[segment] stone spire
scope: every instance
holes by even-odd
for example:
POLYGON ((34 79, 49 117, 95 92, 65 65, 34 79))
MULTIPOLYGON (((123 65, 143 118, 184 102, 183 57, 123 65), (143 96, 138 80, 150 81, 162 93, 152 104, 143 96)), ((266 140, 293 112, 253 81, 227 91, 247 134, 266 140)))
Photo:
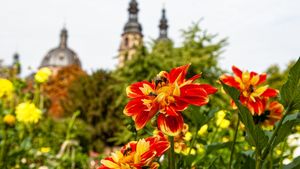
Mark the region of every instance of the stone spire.
POLYGON ((64 27, 61 31, 60 38, 60 42, 59 47, 62 48, 67 48, 67 40, 68 36, 67 29, 64 27))
POLYGON ((166 11, 164 7, 162 10, 162 16, 160 20, 159 29, 159 36, 158 40, 169 40, 168 35, 168 27, 169 27, 167 18, 166 17, 166 11))
POLYGON ((139 10, 138 8, 138 4, 136 0, 131 0, 129 6, 128 10, 129 14, 129 19, 127 23, 125 25, 124 29, 124 33, 137 33, 142 35, 142 27, 140 23, 138 21, 138 14, 139 10))

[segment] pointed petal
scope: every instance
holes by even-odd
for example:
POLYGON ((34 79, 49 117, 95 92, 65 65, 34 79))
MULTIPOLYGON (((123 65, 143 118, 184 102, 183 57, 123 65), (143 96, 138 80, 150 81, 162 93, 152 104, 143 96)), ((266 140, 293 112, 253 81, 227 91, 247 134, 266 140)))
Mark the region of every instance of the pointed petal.
POLYGON ((147 109, 147 106, 144 105, 142 99, 143 98, 139 98, 131 100, 130 100, 126 106, 125 107, 123 113, 128 116, 133 116, 140 113, 141 112, 147 109))
POLYGON ((270 88, 266 89, 261 95, 261 96, 266 97, 276 97, 278 93, 278 91, 274 89, 270 88))
POLYGON ((266 81, 267 74, 265 73, 259 75, 259 80, 256 85, 262 84, 262 83, 266 81))
POLYGON ((169 81, 170 83, 174 83, 176 80, 178 83, 179 84, 183 83, 183 82, 187 73, 188 67, 189 69, 190 64, 186 64, 188 65, 185 65, 175 68, 172 69, 169 74, 169 81))
POLYGON ((212 94, 216 93, 218 89, 208 84, 200 84, 199 87, 203 88, 206 92, 208 94, 212 94))
POLYGON ((155 142, 155 143, 151 145, 150 149, 152 150, 156 150, 156 154, 157 152, 156 156, 158 157, 165 153, 170 147, 170 143, 167 141, 159 141, 155 142))
POLYGON ((226 75, 222 75, 221 77, 220 75, 220 81, 229 86, 234 87, 238 89, 240 89, 240 83, 236 81, 236 79, 234 77, 226 75))
POLYGON ((160 130, 167 135, 171 136, 175 136, 179 134, 181 131, 183 127, 183 119, 181 115, 177 116, 167 116, 163 114, 160 114, 158 117, 157 121, 159 130, 160 130))
POLYGON ((242 71, 238 68, 236 66, 232 66, 232 69, 233 73, 241 79, 242 79, 242 71))
POLYGON ((149 111, 143 111, 137 114, 134 118, 136 129, 138 130, 142 129, 153 116, 157 113, 157 109, 155 108, 154 108, 149 111))
POLYGON ((126 92, 128 97, 131 98, 135 98, 149 95, 149 93, 154 91, 154 85, 152 83, 145 81, 141 81, 143 82, 138 82, 134 83, 126 88, 126 92))
POLYGON ((184 102, 198 106, 204 105, 208 103, 209 100, 207 92, 197 84, 188 84, 190 85, 186 85, 182 87, 181 88, 181 95, 180 97, 176 97, 175 96, 176 100, 184 101, 184 102))

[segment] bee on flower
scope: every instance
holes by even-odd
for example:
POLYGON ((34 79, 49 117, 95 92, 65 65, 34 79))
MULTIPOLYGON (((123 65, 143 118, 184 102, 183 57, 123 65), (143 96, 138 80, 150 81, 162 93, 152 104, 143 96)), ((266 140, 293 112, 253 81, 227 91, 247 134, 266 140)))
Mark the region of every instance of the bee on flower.
POLYGON ((145 81, 137 82, 126 88, 127 95, 131 100, 129 101, 124 110, 124 114, 132 117, 138 130, 144 127, 148 121, 158 114, 157 120, 158 128, 166 134, 170 136, 174 136, 180 133, 183 128, 184 121, 181 112, 185 110, 190 105, 201 106, 207 104, 209 100, 209 95, 215 93, 217 89, 207 84, 193 83, 197 79, 202 75, 196 75, 189 79, 185 79, 188 69, 190 64, 174 68, 169 72, 163 71, 159 73, 155 80, 151 82, 145 81))
POLYGON ((6 79, 0 78, 0 98, 4 98, 5 97, 9 98, 11 97, 14 90, 14 86, 13 86, 12 82, 6 79))
POLYGON ((18 121, 26 123, 36 123, 41 119, 42 111, 36 107, 33 103, 27 102, 23 102, 25 103, 20 103, 16 108, 16 117, 18 121))
POLYGON ((48 81, 50 76, 51 76, 52 72, 49 68, 45 67, 40 69, 39 69, 37 73, 35 74, 34 78, 36 82, 41 83, 41 84, 46 82, 48 81))
POLYGON ((142 169, 146 168, 153 169, 158 169, 159 165, 155 160, 159 158, 162 155, 169 149, 170 145, 165 136, 164 137, 161 132, 161 134, 143 139, 138 140, 140 141, 132 141, 127 144, 120 149, 122 150, 114 152, 111 156, 101 160, 101 166, 97 169, 142 169))
POLYGON ((223 75, 220 77, 220 81, 225 84, 229 86, 233 87, 239 90, 240 91, 240 95, 239 99, 243 105, 244 104, 249 109, 253 116, 254 115, 259 115, 263 114, 265 108, 266 102, 265 104, 266 98, 276 97, 278 95, 278 91, 274 89, 268 87, 268 85, 262 85, 266 80, 267 75, 265 73, 261 74, 257 74, 256 72, 241 71, 238 67, 232 66, 232 70, 234 74, 233 76, 227 75, 223 75))

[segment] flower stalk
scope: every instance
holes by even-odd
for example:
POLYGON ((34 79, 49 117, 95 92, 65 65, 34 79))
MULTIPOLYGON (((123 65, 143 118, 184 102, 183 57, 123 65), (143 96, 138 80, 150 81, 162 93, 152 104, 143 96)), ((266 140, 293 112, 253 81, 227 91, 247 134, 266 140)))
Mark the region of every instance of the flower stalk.
POLYGON ((174 144, 174 138, 173 136, 169 136, 170 146, 168 159, 169 165, 169 169, 175 169, 175 159, 174 144))
POLYGON ((230 161, 229 162, 228 169, 231 169, 232 161, 233 161, 233 157, 235 149, 235 146, 237 138, 238 130, 240 122, 239 116, 237 122, 237 123, 235 127, 235 129, 233 141, 231 148, 230 161))

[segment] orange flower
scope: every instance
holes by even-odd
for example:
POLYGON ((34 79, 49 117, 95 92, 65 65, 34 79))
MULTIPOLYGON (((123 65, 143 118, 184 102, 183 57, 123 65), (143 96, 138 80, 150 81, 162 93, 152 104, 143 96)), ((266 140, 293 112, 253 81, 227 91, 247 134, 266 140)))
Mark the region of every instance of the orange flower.
POLYGON ((158 136, 149 137, 145 139, 141 139, 138 141, 134 141, 130 142, 121 148, 121 150, 114 153, 113 152, 111 156, 101 160, 101 164, 103 164, 97 169, 144 169, 142 168, 156 169, 160 166, 159 165, 158 163, 153 161, 156 159, 166 152, 170 146, 169 143, 165 137, 161 132, 158 136))
POLYGON ((281 119, 282 118, 282 114, 284 110, 284 109, 283 105, 276 101, 272 101, 266 105, 266 108, 263 114, 259 115, 257 115, 253 116, 254 122, 257 124, 261 124, 265 127, 273 127, 275 123, 281 119))
POLYGON ((219 78, 225 84, 235 88, 239 90, 241 94, 240 95, 240 101, 251 111, 252 115, 256 115, 254 114, 261 115, 264 111, 265 107, 265 99, 263 98, 268 98, 277 96, 278 92, 277 90, 269 88, 268 85, 260 85, 266 80, 266 76, 268 76, 264 73, 262 74, 258 74, 255 72, 250 72, 246 71, 242 72, 241 70, 234 66, 232 66, 232 70, 235 76, 223 75, 219 78))
POLYGON ((128 97, 133 99, 129 101, 124 110, 124 114, 132 117, 135 122, 137 130, 143 128, 151 118, 159 112, 158 118, 157 120, 159 129, 168 135, 175 136, 183 129, 183 119, 181 112, 187 108, 189 104, 199 106, 207 104, 209 100, 208 95, 215 93, 217 89, 207 84, 192 83, 201 76, 197 75, 189 79, 185 79, 189 65, 190 64, 182 66, 172 69, 169 73, 165 71, 160 72, 156 78, 151 83, 146 81, 138 82, 133 84, 126 89, 128 97))

